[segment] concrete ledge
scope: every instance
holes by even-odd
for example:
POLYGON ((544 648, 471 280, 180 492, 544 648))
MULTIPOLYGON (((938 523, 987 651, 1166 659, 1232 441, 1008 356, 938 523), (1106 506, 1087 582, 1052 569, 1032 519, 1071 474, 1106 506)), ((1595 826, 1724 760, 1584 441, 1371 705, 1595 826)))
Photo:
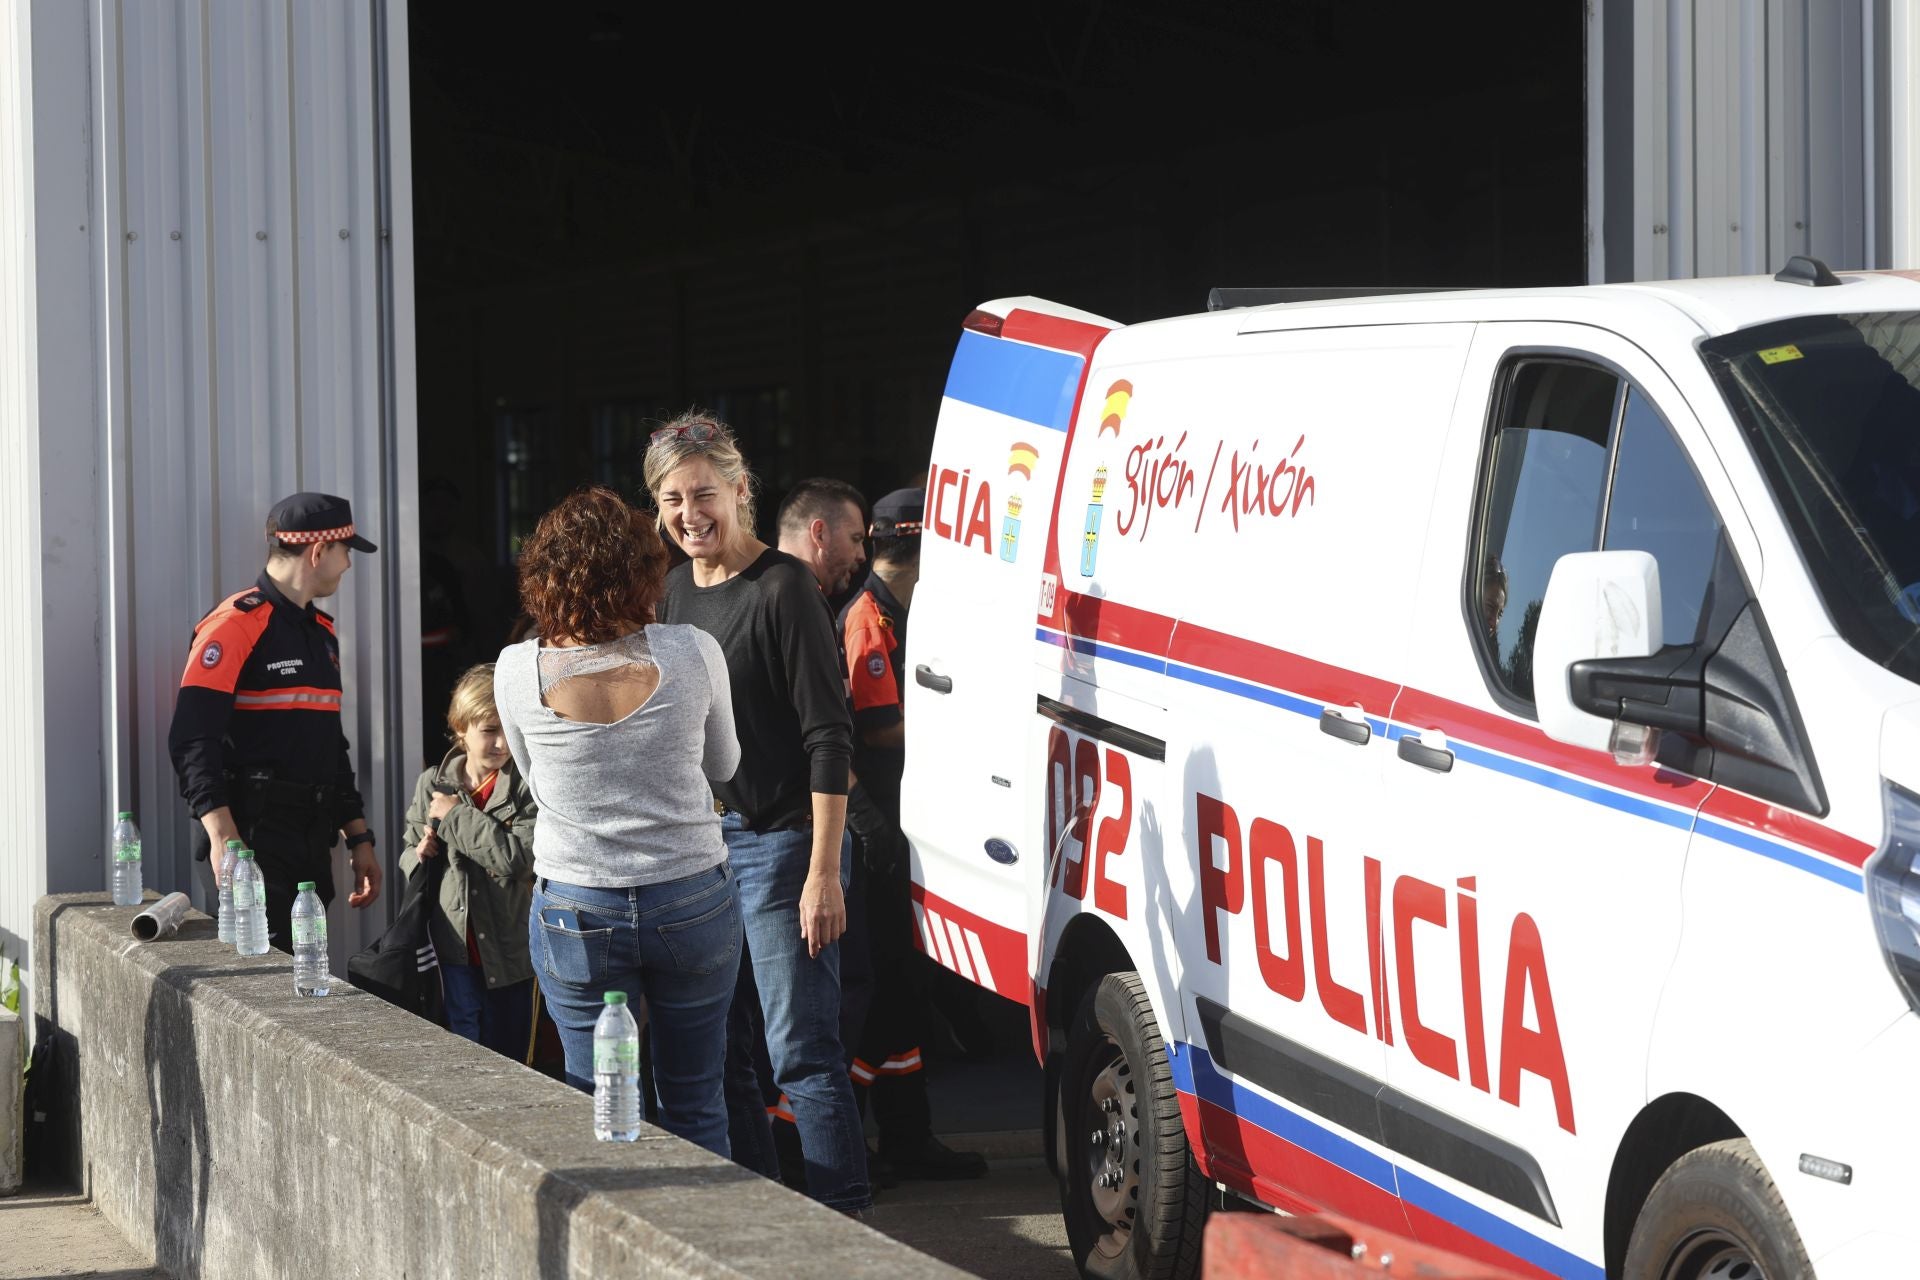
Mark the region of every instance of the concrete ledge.
POLYGON ((52 1036, 69 1113, 67 1169, 130 1242, 176 1276, 575 1277, 626 1275, 855 1278, 963 1274, 657 1129, 630 1146, 593 1141, 590 1098, 348 987, 321 1001, 294 996, 288 956, 241 958, 215 940, 212 921, 195 912, 175 938, 139 945, 127 934, 134 908, 113 908, 104 893, 45 897, 36 906, 36 1013, 52 1036))

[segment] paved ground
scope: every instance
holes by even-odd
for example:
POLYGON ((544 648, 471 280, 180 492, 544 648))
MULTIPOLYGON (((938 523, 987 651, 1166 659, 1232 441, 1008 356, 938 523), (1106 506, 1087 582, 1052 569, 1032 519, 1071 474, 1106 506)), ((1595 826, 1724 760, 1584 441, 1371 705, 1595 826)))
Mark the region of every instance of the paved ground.
POLYGON ((1056 1185, 1041 1156, 1041 1073, 1029 1046, 1025 1009, 981 992, 977 998, 980 1022, 962 1032, 977 1042, 965 1058, 955 1053, 956 1045, 927 1046, 929 1084, 935 1127, 953 1148, 978 1150, 990 1158, 988 1177, 972 1182, 905 1182, 878 1195, 873 1222, 875 1228, 957 1267, 994 1280, 1071 1280, 1076 1274, 1069 1258, 1056 1185))
POLYGON ((117 1230, 86 1202, 79 1192, 30 1184, 19 1196, 0 1200, 0 1276, 0 1280, 40 1280, 45 1277, 95 1277, 99 1280, 166 1280, 166 1272, 146 1266, 117 1230))
POLYGON ((957 1183, 905 1183, 882 1194, 875 1207, 872 1226, 900 1241, 973 1274, 995 1280, 1072 1280, 1076 1273, 1070 1261, 1053 1178, 1039 1157, 996 1158, 987 1179, 957 1183))

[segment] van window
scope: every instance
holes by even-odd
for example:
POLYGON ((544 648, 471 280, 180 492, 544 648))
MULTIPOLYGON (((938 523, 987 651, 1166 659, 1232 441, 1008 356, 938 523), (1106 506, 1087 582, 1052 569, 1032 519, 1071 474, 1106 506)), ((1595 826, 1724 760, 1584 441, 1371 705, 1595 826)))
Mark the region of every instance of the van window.
POLYGON ((1646 550, 1659 564, 1664 645, 1688 645, 1706 638, 1707 606, 1723 529, 1692 467, 1669 427, 1637 388, 1629 387, 1619 432, 1602 550, 1646 550))
POLYGON ((1724 629, 1730 619, 1714 616, 1715 593, 1746 599, 1722 524, 1678 439, 1644 393, 1608 370, 1558 359, 1527 359, 1510 366, 1483 486, 1485 508, 1476 553, 1470 606, 1476 611, 1485 666, 1500 689, 1530 709, 1533 702, 1532 643, 1548 582, 1560 555, 1597 549, 1644 550, 1655 556, 1661 573, 1663 644, 1682 645, 1702 641, 1711 627, 1724 629))
POLYGON ((1480 644, 1491 675, 1510 695, 1528 704, 1532 703, 1532 641, 1548 580, 1560 555, 1595 547, 1607 477, 1608 447, 1620 383, 1615 374, 1566 360, 1534 359, 1511 365, 1498 406, 1487 477, 1483 482, 1484 508, 1474 567, 1473 606, 1478 615, 1480 644))
POLYGON ((1836 629, 1854 649, 1908 680, 1920 681, 1920 428, 1920 312, 1805 316, 1732 333, 1703 343, 1701 353, 1742 429, 1796 540, 1836 629))

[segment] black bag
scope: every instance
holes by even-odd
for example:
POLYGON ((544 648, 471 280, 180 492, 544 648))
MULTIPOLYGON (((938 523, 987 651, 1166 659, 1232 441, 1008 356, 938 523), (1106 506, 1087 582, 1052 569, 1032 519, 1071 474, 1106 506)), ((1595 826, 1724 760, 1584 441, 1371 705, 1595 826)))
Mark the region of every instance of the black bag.
POLYGON ((401 909, 390 927, 374 943, 348 960, 348 980, 354 985, 434 1023, 442 1023, 442 990, 437 956, 430 935, 430 923, 446 870, 447 854, 420 861, 407 880, 401 909))

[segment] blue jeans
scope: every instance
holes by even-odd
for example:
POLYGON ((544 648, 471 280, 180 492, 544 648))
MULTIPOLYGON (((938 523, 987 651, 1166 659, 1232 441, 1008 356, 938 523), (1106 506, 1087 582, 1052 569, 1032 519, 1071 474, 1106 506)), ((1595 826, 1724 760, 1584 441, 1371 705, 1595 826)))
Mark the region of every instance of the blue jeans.
POLYGON ((542 991, 563 1044, 567 1082, 584 1091, 592 1089, 592 1036, 607 991, 625 991, 632 1005, 645 998, 661 1127, 720 1155, 730 1155, 721 1073, 726 1051, 727 1017, 735 986, 742 943, 740 897, 730 868, 724 864, 677 880, 619 889, 593 888, 537 879, 529 920, 531 952, 542 991))
MULTIPOLYGON (((850 1211, 871 1204, 864 1135, 840 1038, 840 957, 837 943, 810 957, 799 927, 799 901, 810 863, 812 835, 805 829, 752 833, 738 814, 725 814, 721 824, 739 887, 749 964, 743 965, 729 1023, 726 1063, 726 1101, 735 1160, 767 1177, 779 1179, 778 1156, 754 1064, 762 1035, 777 1088, 786 1095, 796 1123, 805 1160, 808 1194, 829 1207, 850 1211)), ((840 863, 843 892, 851 871, 851 842, 843 837, 840 863)))
POLYGON ((530 979, 489 990, 482 967, 476 965, 440 965, 444 1000, 444 1015, 449 1030, 519 1062, 527 1060, 532 1027, 533 983, 530 979))

